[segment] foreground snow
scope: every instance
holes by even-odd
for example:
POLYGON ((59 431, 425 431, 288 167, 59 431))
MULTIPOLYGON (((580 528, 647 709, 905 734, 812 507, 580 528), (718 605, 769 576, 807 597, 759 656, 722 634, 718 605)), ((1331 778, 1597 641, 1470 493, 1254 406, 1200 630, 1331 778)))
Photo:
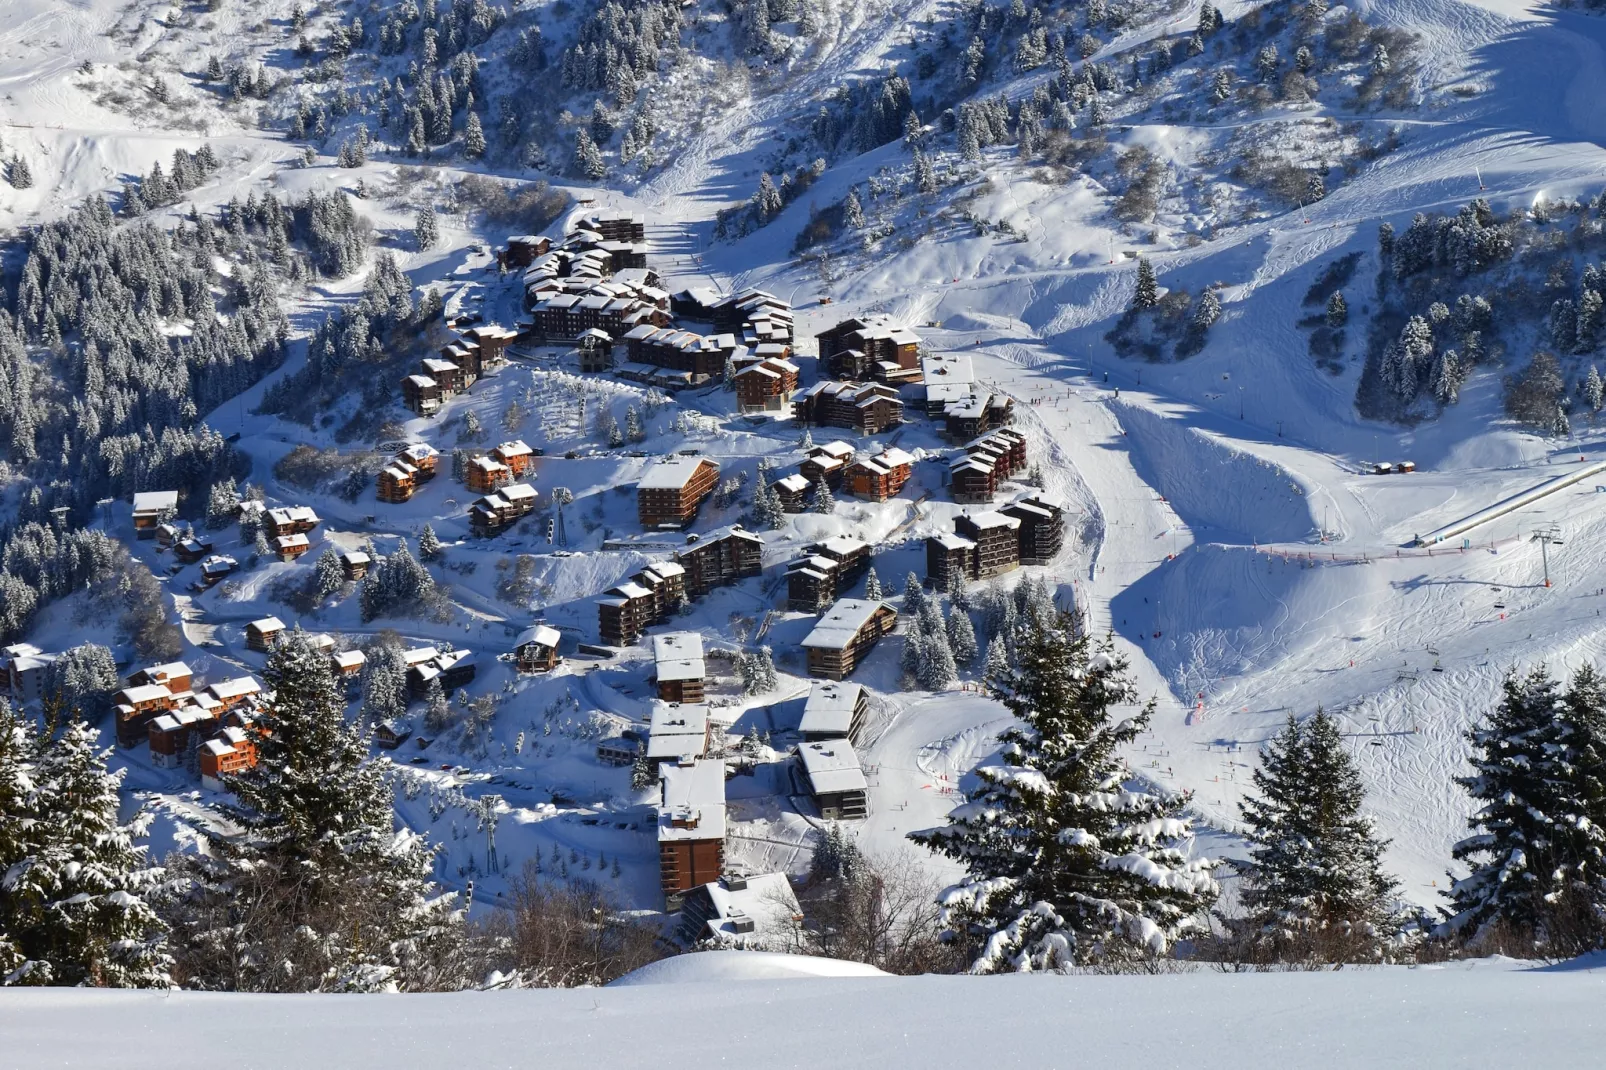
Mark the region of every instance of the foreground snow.
POLYGON ((277 997, 64 990, 16 990, 0 993, 0 1045, 7 1067, 112 1066, 123 1068, 337 1066, 350 1070, 407 1066, 699 1067, 736 1058, 746 1067, 1031 1066, 1172 1066, 1253 1068, 1512 1065, 1576 1065, 1606 1037, 1598 1009, 1606 995, 1606 972, 1583 968, 1535 969, 1501 961, 1418 969, 1354 970, 1324 974, 1226 975, 1211 973, 1159 977, 831 978, 802 982, 730 978, 732 957, 708 955, 676 962, 675 969, 709 984, 399 997, 277 997))

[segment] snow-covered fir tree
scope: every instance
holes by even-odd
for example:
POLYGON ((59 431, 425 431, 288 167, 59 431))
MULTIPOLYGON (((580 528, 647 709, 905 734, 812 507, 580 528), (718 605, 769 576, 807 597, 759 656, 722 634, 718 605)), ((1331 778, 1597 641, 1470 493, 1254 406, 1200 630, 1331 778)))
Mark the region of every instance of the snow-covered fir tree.
POLYGON ((439 235, 437 217, 433 207, 428 204, 419 209, 416 215, 413 233, 416 247, 419 251, 427 250, 435 246, 439 239, 439 235))
POLYGON ((1247 912, 1246 937, 1278 960, 1333 962, 1375 961, 1385 957, 1400 925, 1393 902, 1398 886, 1382 869, 1382 854, 1388 843, 1375 835, 1372 820, 1361 812, 1366 790, 1334 720, 1320 709, 1304 724, 1290 716, 1282 732, 1265 746, 1253 778, 1255 794, 1240 804, 1251 858, 1239 866, 1244 878, 1239 899, 1247 912))
POLYGON ((1471 870, 1466 877, 1453 881, 1448 892, 1452 911, 1444 929, 1474 943, 1495 934, 1547 954, 1569 956, 1600 947, 1606 935, 1606 896, 1602 859, 1606 852, 1606 692, 1600 677, 1588 665, 1578 671, 1565 694, 1542 665, 1525 675, 1511 674, 1504 680, 1501 700, 1484 724, 1468 731, 1473 773, 1456 779, 1478 806, 1468 822, 1473 834, 1454 846, 1452 856, 1471 870))
MULTIPOLYGON (((442 545, 431 523, 426 521, 419 538, 419 558, 424 561, 434 561, 442 555, 442 545)), ((557 491, 554 489, 554 501, 557 491)))
POLYGON ((1332 329, 1340 329, 1346 324, 1348 314, 1346 301, 1341 291, 1335 291, 1329 296, 1326 306, 1325 313, 1326 325, 1332 329))
POLYGON ((865 225, 865 219, 861 203, 855 190, 850 188, 844 202, 843 209, 844 213, 843 217, 845 225, 854 230, 861 230, 865 225))
POLYGON ((906 575, 903 592, 903 613, 910 615, 917 615, 925 599, 925 592, 919 577, 911 570, 906 575))
POLYGON ((340 590, 345 580, 343 569, 333 547, 327 547, 316 561, 314 575, 317 590, 320 596, 326 598, 340 590))
POLYGON ((378 637, 363 648, 365 657, 360 683, 362 700, 361 715, 369 725, 402 717, 406 714, 409 697, 407 674, 408 669, 401 642, 387 634, 378 637))
POLYGON ((1158 303, 1159 297, 1157 281, 1152 265, 1147 258, 1141 257, 1138 260, 1136 284, 1130 306, 1131 309, 1140 311, 1152 308, 1158 303))
POLYGON ((995 635, 988 641, 983 668, 983 677, 990 687, 999 686, 1007 677, 1010 671, 1011 663, 1007 645, 1002 635, 995 635))
POLYGON ((1153 713, 1152 701, 1132 715, 1117 717, 1112 707, 1136 703, 1137 695, 1125 663, 1107 643, 1094 647, 1067 613, 1050 627, 1023 632, 1015 670, 997 684, 1007 707, 1022 724, 1003 733, 1000 760, 975 769, 978 786, 950 814, 946 825, 910 834, 912 839, 961 862, 968 874, 939 897, 946 923, 972 959, 973 973, 1061 969, 1110 957, 1162 955, 1180 937, 1196 929, 1218 893, 1210 860, 1189 857, 1192 831, 1183 811, 1187 796, 1137 785, 1117 752, 1137 738, 1153 713))
POLYGON ((228 779, 237 801, 229 808, 241 834, 209 837, 210 854, 175 858, 176 878, 166 913, 173 925, 177 964, 187 982, 202 987, 255 991, 416 991, 461 985, 461 911, 431 880, 433 852, 418 836, 397 828, 386 764, 369 758, 367 736, 345 721, 342 700, 327 658, 299 627, 276 646, 263 675, 274 700, 254 735, 259 757, 257 766, 228 779))
POLYGON ((946 634, 952 657, 958 666, 968 666, 977 658, 979 651, 976 637, 969 613, 959 606, 951 606, 945 625, 946 634))
POLYGON ((826 481, 822 478, 815 486, 811 504, 812 511, 819 514, 829 515, 834 512, 836 503, 834 498, 826 481))
POLYGON ((119 786, 124 774, 106 769, 111 750, 99 747, 98 732, 74 716, 54 738, 45 739, 23 724, 7 702, 0 701, 0 831, 0 891, 0 966, 8 969, 0 984, 108 987, 166 987, 171 984, 164 927, 147 900, 161 874, 146 862, 145 848, 134 843, 145 831, 149 820, 142 812, 126 825, 119 820, 119 786))
POLYGON ((883 590, 878 576, 873 566, 867 572, 865 582, 864 599, 872 601, 881 601, 883 597, 883 590))

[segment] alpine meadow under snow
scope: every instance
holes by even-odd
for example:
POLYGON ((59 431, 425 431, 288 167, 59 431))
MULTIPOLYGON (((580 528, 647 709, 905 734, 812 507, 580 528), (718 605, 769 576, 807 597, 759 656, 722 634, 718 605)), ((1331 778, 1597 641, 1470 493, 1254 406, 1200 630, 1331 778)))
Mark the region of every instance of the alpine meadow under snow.
POLYGON ((0 1000, 0 1046, 22 1065, 440 1061, 698 1065, 735 1042, 755 1065, 1169 1060, 1241 1066, 1574 1062, 1599 1042, 1597 956, 1606 950, 1606 394, 1606 7, 1594 0, 870 0, 12 0, 0 5, 0 1000), (714 1029, 663 1031, 666 1016, 708 1016, 714 1029))

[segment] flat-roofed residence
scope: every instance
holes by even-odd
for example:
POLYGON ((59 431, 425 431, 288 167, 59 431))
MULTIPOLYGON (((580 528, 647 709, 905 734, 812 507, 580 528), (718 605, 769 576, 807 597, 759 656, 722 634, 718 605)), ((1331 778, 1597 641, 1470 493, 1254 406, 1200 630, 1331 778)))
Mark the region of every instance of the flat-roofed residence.
POLYGON ((881 637, 894 629, 897 618, 896 610, 882 602, 856 599, 841 599, 829 609, 803 641, 810 675, 835 680, 845 679, 869 654, 881 637))
POLYGON ((548 672, 556 668, 559 663, 558 649, 561 636, 557 629, 546 625, 534 625, 520 634, 515 645, 515 661, 519 672, 530 674, 548 672))
POLYGON ((715 489, 720 469, 716 462, 703 457, 676 457, 658 461, 645 472, 638 483, 638 516, 643 527, 650 530, 663 528, 680 529, 693 520, 701 504, 715 489))
POLYGON ((862 685, 843 681, 833 681, 813 684, 798 728, 805 741, 838 739, 857 740, 868 717, 868 693, 862 685))
POLYGON ((658 703, 653 709, 646 753, 647 760, 654 765, 667 761, 673 762, 685 758, 705 758, 712 741, 713 727, 709 707, 702 704, 672 703, 658 703))
POLYGON ((723 949, 785 951, 795 947, 804 916, 786 873, 769 873, 750 876, 726 874, 719 880, 698 886, 687 893, 681 906, 676 938, 685 947, 713 945, 723 949))
POLYGON ((178 490, 137 492, 133 496, 133 524, 137 538, 148 539, 155 535, 157 527, 169 516, 176 512, 178 504, 178 490))
POLYGON ((867 782, 852 744, 846 738, 808 742, 800 745, 798 751, 809 790, 825 820, 856 820, 865 818, 867 811, 867 782))
POLYGON ((725 806, 725 766, 722 760, 690 759, 672 763, 666 762, 659 767, 661 790, 657 830, 660 854, 661 887, 666 899, 677 905, 681 896, 692 888, 718 879, 723 871, 724 861, 723 848, 727 829, 725 806))
POLYGON ((706 669, 701 635, 691 632, 674 632, 652 636, 657 694, 661 701, 682 703, 700 703, 704 696, 706 669))

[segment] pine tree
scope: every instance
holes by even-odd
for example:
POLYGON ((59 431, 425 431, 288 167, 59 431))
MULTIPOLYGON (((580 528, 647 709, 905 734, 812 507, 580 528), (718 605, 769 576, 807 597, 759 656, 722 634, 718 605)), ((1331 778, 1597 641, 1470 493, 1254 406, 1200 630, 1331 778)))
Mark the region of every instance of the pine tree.
POLYGON ((835 511, 835 500, 826 481, 822 479, 815 484, 811 506, 813 513, 829 515, 835 511))
POLYGON ((464 150, 466 155, 472 158, 477 158, 484 154, 486 147, 486 141, 480 119, 477 113, 470 111, 466 120, 464 136, 464 150))
POLYGON ((912 839, 965 864, 967 877, 941 894, 945 924, 971 956, 973 973, 1057 969, 1121 955, 1152 956, 1165 953, 1174 940, 1199 927, 1199 917, 1218 895, 1209 860, 1188 858, 1191 831, 1183 810, 1188 797, 1138 785, 1117 754, 1143 731, 1155 707, 1152 701, 1138 714, 1111 721, 1111 707, 1137 700, 1125 661, 1106 642, 1094 649, 1067 613, 1051 626, 1023 633, 1017 669, 998 684, 1005 704, 1022 725, 1003 732, 1001 762, 976 768, 977 785, 943 826, 910 834, 912 839))
POLYGON ((126 825, 119 821, 119 787, 124 773, 106 769, 111 750, 98 747, 98 732, 75 716, 56 739, 43 741, 20 725, 7 704, 0 711, 0 793, 0 830, 0 860, 9 862, 0 899, 0 965, 11 966, 5 984, 151 988, 170 986, 164 928, 147 900, 160 874, 145 862, 145 848, 134 845, 149 823, 142 813, 126 825))
POLYGON ((315 572, 315 583, 320 597, 326 598, 339 591, 344 582, 344 572, 337 555, 332 547, 327 547, 316 561, 315 572))
POLYGON ((1592 413, 1598 413, 1606 402, 1606 382, 1603 381, 1596 365, 1591 364, 1582 389, 1583 398, 1592 413))
POLYGON ((439 239, 438 226, 436 214, 432 206, 426 205, 417 212, 415 219, 414 232, 415 244, 418 250, 423 251, 432 248, 439 239))
POLYGON ((914 572, 910 571, 906 575, 903 594, 903 613, 913 616, 918 614, 925 600, 925 595, 922 583, 914 572))
POLYGON ((882 587, 874 567, 872 565, 866 576, 865 582, 864 599, 871 601, 881 601, 883 597, 882 587))
POLYGON ((753 197, 753 204, 760 225, 768 223, 784 208, 784 202, 770 175, 766 172, 761 174, 759 186, 753 197))
POLYGON ((1386 945, 1400 927, 1391 903, 1398 886, 1382 871, 1381 856, 1388 843, 1375 837, 1371 820, 1361 813, 1365 790, 1335 721, 1320 710, 1303 726, 1291 715, 1282 733, 1266 745, 1253 778, 1256 794, 1241 805, 1251 859, 1241 866, 1244 878, 1241 895, 1254 941, 1269 946, 1274 959, 1339 962, 1375 960, 1386 955, 1386 945))
POLYGON ((1007 677, 1011 668, 1011 664, 1007 645, 1002 635, 993 635, 987 646, 983 669, 983 680, 991 687, 998 687, 1007 677))
POLYGON ((851 187, 844 202, 844 222, 850 228, 856 230, 862 229, 865 225, 865 219, 860 201, 855 190, 851 187))
POLYGON ((1130 309, 1136 311, 1149 309, 1157 305, 1159 300, 1157 280, 1152 266, 1147 258, 1138 258, 1137 279, 1130 309))
POLYGON ((386 764, 369 759, 367 737, 344 720, 342 701, 326 655, 298 628, 276 646, 263 675, 274 699, 253 736, 259 759, 255 767, 227 779, 238 800, 229 810, 244 833, 228 839, 212 838, 210 857, 176 859, 182 886, 169 912, 183 940, 179 959, 189 975, 204 986, 256 991, 368 991, 429 989, 460 983, 459 942, 461 915, 432 882, 433 851, 417 836, 397 830, 386 764))
POLYGON ((658 773, 653 763, 648 760, 645 752, 638 751, 632 764, 631 783, 633 790, 642 791, 655 787, 658 782, 658 773))
POLYGON ((1336 330, 1344 327, 1347 321, 1347 305, 1341 291, 1334 291, 1330 296, 1326 305, 1326 323, 1329 328, 1336 330))
POLYGON ((970 665, 979 654, 976 636, 968 612, 956 606, 950 609, 945 625, 948 642, 954 661, 960 666, 970 665))
POLYGON ((759 522, 771 529, 777 529, 785 525, 785 512, 782 500, 772 484, 763 484, 755 497, 755 515, 759 522))
POLYGON ((376 724, 405 716, 409 699, 407 676, 408 668, 400 643, 382 638, 367 645, 364 651, 365 657, 360 685, 362 698, 361 715, 366 724, 376 724))
POLYGON ((440 541, 431 524, 427 520, 419 538, 419 558, 424 561, 433 561, 441 556, 442 550, 440 541))
POLYGON ((1480 806, 1468 821, 1473 835, 1453 846, 1452 856, 1470 868, 1469 876, 1453 882, 1448 892, 1453 908, 1445 929, 1475 942, 1497 927, 1551 955, 1569 956, 1602 946, 1605 899, 1601 858, 1606 847, 1606 812, 1598 781, 1583 770, 1599 771, 1606 706, 1601 681, 1592 668, 1580 669, 1565 696, 1542 665, 1524 676, 1511 673, 1503 683, 1503 698, 1484 725, 1468 731, 1474 773, 1456 780, 1480 806))
POLYGON ((19 155, 14 155, 8 169, 8 180, 13 187, 20 190, 32 187, 34 180, 28 161, 19 155))
POLYGON ((936 623, 923 622, 921 630, 920 656, 916 671, 917 681, 923 689, 931 691, 942 691, 957 678, 958 672, 954 654, 941 620, 940 611, 935 608, 936 599, 927 602, 936 618, 936 623))
POLYGON ((799 437, 797 448, 802 452, 806 454, 813 450, 815 446, 809 427, 804 426, 799 437))
POLYGON ((576 134, 575 150, 572 166, 575 176, 597 181, 606 177, 606 167, 601 151, 585 128, 580 128, 576 134))

